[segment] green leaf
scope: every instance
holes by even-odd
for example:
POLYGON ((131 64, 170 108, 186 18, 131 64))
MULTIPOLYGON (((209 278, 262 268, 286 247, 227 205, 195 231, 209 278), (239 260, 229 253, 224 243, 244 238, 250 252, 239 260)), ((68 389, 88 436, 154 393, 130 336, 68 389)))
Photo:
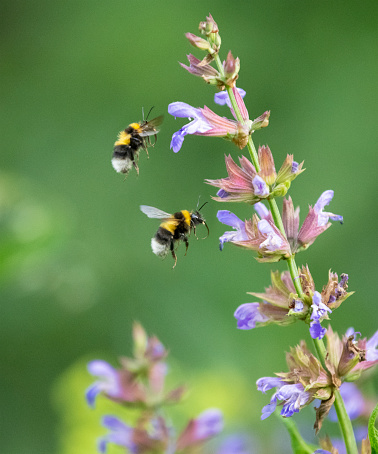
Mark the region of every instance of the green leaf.
POLYGON ((320 449, 317 446, 307 443, 302 437, 299 432, 295 422, 292 418, 284 418, 279 416, 280 419, 284 424, 289 433, 290 436, 292 449, 294 454, 313 454, 316 449, 320 449))
POLYGON ((369 439, 371 446, 371 453, 374 454, 378 454, 378 431, 375 426, 375 422, 378 416, 378 404, 377 404, 371 415, 369 419, 368 427, 368 431, 369 439))

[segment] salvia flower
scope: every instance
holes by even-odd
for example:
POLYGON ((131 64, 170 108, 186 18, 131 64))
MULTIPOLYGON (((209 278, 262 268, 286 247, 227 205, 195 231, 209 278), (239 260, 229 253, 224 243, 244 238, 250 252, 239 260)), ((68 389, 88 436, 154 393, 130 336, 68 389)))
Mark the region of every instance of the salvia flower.
POLYGON ((378 340, 378 330, 371 339, 362 338, 356 339, 358 333, 354 332, 353 328, 348 329, 345 335, 341 338, 329 327, 326 334, 327 339, 328 361, 327 366, 329 370, 332 370, 335 376, 343 380, 353 381, 360 377, 362 372, 378 364, 378 356, 377 352, 378 340))
POLYGON ((334 379, 329 372, 324 369, 318 359, 307 349, 306 345, 303 340, 300 345, 293 348, 287 353, 286 358, 287 364, 289 368, 289 372, 283 373, 276 373, 276 377, 263 377, 257 381, 257 389, 265 393, 268 389, 277 388, 271 399, 270 403, 263 408, 261 419, 265 419, 273 413, 280 400, 283 407, 281 413, 282 416, 289 417, 311 403, 315 399, 320 399, 321 403, 316 413, 315 430, 319 430, 334 401, 333 390, 336 385, 334 379))
POLYGON ((152 406, 168 402, 176 402, 181 400, 185 388, 181 387, 165 392, 165 380, 167 372, 167 366, 164 360, 167 354, 165 348, 155 336, 149 337, 139 323, 135 323, 133 328, 134 348, 134 358, 121 358, 121 367, 116 369, 106 362, 101 360, 91 361, 88 365, 89 373, 100 378, 86 390, 86 399, 89 406, 94 407, 96 397, 101 393, 111 400, 131 406, 141 407, 152 406))
POLYGON ((186 56, 190 65, 189 67, 182 63, 179 64, 190 73, 195 76, 200 77, 207 83, 209 84, 218 86, 220 88, 225 85, 219 72, 209 64, 205 64, 200 60, 191 54, 186 56))
POLYGON ((234 231, 225 232, 220 239, 220 250, 222 250, 225 242, 232 242, 236 243, 242 241, 244 241, 248 239, 245 229, 245 222, 241 221, 237 216, 229 211, 225 210, 220 210, 217 214, 218 220, 223 223, 234 228, 234 231))
MULTIPOLYGON (((313 243, 318 236, 331 226, 330 220, 343 222, 343 217, 340 215, 336 215, 332 213, 324 212, 323 208, 330 203, 334 195, 333 190, 328 190, 323 192, 316 203, 313 208, 310 205, 308 214, 305 219, 301 228, 296 238, 291 238, 290 240, 297 243, 296 246, 297 250, 305 249, 313 243)), ((287 210, 287 216, 299 216, 299 210, 295 212, 292 210, 287 210)))
POLYGON ((133 441, 133 428, 127 425, 117 418, 111 415, 103 417, 102 422, 104 427, 110 430, 110 433, 100 438, 98 444, 98 450, 100 454, 106 453, 108 443, 112 443, 117 445, 128 449, 132 453, 139 453, 138 447, 133 441))
POLYGON ((180 451, 190 446, 196 446, 215 436, 223 430, 223 413, 218 409, 214 408, 210 408, 201 413, 197 418, 190 420, 188 424, 179 437, 177 441, 177 449, 180 451))
POLYGON ((331 313, 332 312, 330 308, 322 302, 322 298, 319 292, 315 291, 312 298, 312 303, 311 307, 313 310, 310 318, 311 322, 310 327, 310 334, 313 339, 322 339, 326 333, 326 329, 321 327, 320 323, 324 318, 328 318, 327 312, 331 313))
POLYGON ((230 140, 237 145, 240 149, 244 148, 247 143, 252 122, 248 121, 242 123, 234 120, 230 120, 224 117, 220 117, 207 107, 201 108, 195 108, 183 102, 175 102, 168 105, 168 113, 175 117, 193 119, 191 122, 185 125, 178 131, 173 134, 170 148, 177 153, 181 148, 185 136, 189 134, 218 137, 230 140))
MULTIPOLYGON (((214 200, 225 202, 244 202, 254 204, 269 197, 284 195, 287 190, 287 186, 285 182, 276 186, 277 176, 274 164, 273 157, 269 148, 264 146, 259 148, 258 156, 260 168, 258 174, 253 164, 244 156, 239 157, 240 167, 235 163, 230 155, 225 157, 226 169, 229 177, 213 180, 208 179, 204 182, 213 186, 220 188, 214 200)), ((298 175, 302 172, 302 163, 297 168, 296 174, 288 175, 286 182, 298 175)), ((292 161, 292 155, 289 160, 292 161)))
POLYGON ((217 216, 220 221, 237 229, 237 234, 234 232, 226 232, 220 239, 221 251, 225 242, 231 242, 236 245, 244 248, 256 251, 258 255, 257 260, 261 262, 275 262, 291 255, 290 247, 286 239, 281 233, 272 220, 268 219, 264 219, 260 220, 257 215, 253 216, 252 220, 247 220, 243 223, 236 215, 228 211, 220 210, 217 216), (225 213, 227 213, 226 222, 224 222, 225 218, 225 213))
MULTIPOLYGON (((237 328, 245 330, 272 324, 285 325, 301 320, 310 324, 310 332, 318 335, 317 329, 323 336, 325 331, 320 324, 324 319, 328 319, 328 314, 339 306, 352 292, 347 293, 347 275, 342 274, 339 283, 337 274, 329 271, 329 280, 321 293, 315 290, 315 285, 307 265, 299 270, 300 282, 304 296, 303 299, 299 298, 288 270, 281 273, 277 271, 271 272, 271 284, 263 293, 247 292, 260 299, 262 302, 245 303, 238 307, 234 314, 237 321, 237 328)), ((255 208, 259 210, 261 216, 268 218, 270 214, 263 204, 256 204, 255 208)))
POLYGON ((96 397, 101 393, 103 393, 111 398, 118 399, 122 399, 124 396, 119 372, 106 362, 101 360, 93 360, 88 365, 88 369, 89 373, 100 378, 86 390, 86 399, 89 406, 93 408, 95 404, 96 397))

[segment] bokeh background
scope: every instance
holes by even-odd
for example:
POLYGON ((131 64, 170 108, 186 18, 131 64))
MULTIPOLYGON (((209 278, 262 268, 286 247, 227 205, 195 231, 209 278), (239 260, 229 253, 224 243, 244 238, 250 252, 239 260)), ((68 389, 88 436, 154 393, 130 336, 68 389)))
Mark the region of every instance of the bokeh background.
MULTIPOLYGON (((333 328, 342 333, 350 325, 370 338, 377 328, 375 292, 376 274, 377 91, 378 7, 377 1, 281 1, 260 2, 198 1, 64 1, 2 1, 0 49, 2 54, 1 91, 0 255, 1 312, 0 349, 1 452, 9 454, 73 454, 95 452, 95 439, 105 432, 100 425, 101 414, 118 411, 114 405, 100 401, 95 411, 86 408, 83 391, 93 380, 86 371, 86 362, 97 357, 115 364, 119 356, 130 354, 132 320, 138 320, 171 350, 171 383, 186 381, 193 391, 187 401, 175 414, 178 422, 213 405, 224 409, 228 433, 243 432, 253 437, 253 452, 268 452, 288 444, 288 437, 274 416, 261 423, 260 411, 270 398, 255 391, 255 380, 285 368, 284 351, 309 334, 307 328, 299 324, 286 328, 272 327, 246 332, 237 331, 233 313, 237 306, 251 300, 246 291, 260 292, 270 283, 270 265, 257 263, 251 253, 227 245, 222 253, 218 250, 218 237, 226 230, 216 219, 217 209, 232 209, 241 217, 250 215, 248 206, 218 204, 210 199, 216 189, 204 184, 204 179, 225 177, 224 154, 229 152, 236 159, 240 151, 222 139, 188 137, 177 156, 169 148, 171 135, 184 123, 167 115, 167 103, 180 100, 195 106, 207 105, 222 115, 229 115, 227 108, 213 105, 214 90, 178 66, 189 52, 201 56, 185 39, 184 32, 197 32, 199 22, 211 11, 220 28, 222 39, 221 59, 230 50, 242 60, 238 86, 247 90, 246 103, 252 119, 271 109, 270 126, 254 135, 255 145, 270 144, 278 168, 288 152, 298 161, 305 160, 306 171, 292 185, 290 193, 303 216, 324 190, 335 189, 330 211, 344 215, 345 225, 334 224, 310 249, 297 257, 298 264, 308 263, 319 290, 326 282, 329 269, 350 274, 349 288, 357 293, 332 315, 333 328), (172 258, 162 261, 150 251, 150 240, 159 224, 138 211, 142 203, 170 212, 195 208, 199 196, 209 204, 203 209, 211 234, 205 241, 192 239, 186 258, 183 245, 178 251, 178 266, 172 271, 172 258), (149 159, 141 152, 139 178, 133 171, 125 182, 109 165, 116 134, 130 122, 139 121, 152 105, 154 115, 165 114, 165 121, 149 159)), ((303 433, 312 441, 313 408, 297 419, 303 433)), ((284 262, 271 266, 284 271, 284 262)), ((334 434, 331 423, 324 430, 334 434)))

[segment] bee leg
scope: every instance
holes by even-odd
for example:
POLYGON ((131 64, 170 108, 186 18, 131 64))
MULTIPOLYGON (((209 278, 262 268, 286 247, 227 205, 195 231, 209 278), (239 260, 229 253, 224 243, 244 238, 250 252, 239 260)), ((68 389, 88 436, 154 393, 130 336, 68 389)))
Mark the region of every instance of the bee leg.
POLYGON ((186 256, 189 244, 188 238, 185 236, 184 235, 183 240, 186 246, 186 250, 185 255, 186 256))
POLYGON ((135 160, 134 159, 133 164, 133 165, 136 170, 138 176, 139 174, 139 168, 135 160))
POLYGON ((177 263, 177 255, 175 254, 174 247, 174 243, 172 240, 170 247, 172 256, 175 261, 174 265, 173 265, 172 269, 174 269, 177 263))

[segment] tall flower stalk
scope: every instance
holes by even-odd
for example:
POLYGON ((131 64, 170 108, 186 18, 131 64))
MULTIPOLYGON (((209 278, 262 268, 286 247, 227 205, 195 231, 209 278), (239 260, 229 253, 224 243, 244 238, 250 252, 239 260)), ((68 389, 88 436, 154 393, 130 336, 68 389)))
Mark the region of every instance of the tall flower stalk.
MULTIPOLYGON (((297 164, 289 154, 278 174, 275 169, 273 157, 268 147, 261 147, 257 151, 252 138, 253 132, 269 125, 269 110, 251 122, 243 99, 245 92, 236 86, 241 62, 229 52, 226 60, 222 62, 219 55, 221 44, 218 26, 211 15, 198 26, 202 37, 198 37, 190 33, 186 35, 192 45, 207 54, 201 61, 192 55, 188 56, 190 66, 181 65, 189 72, 222 91, 214 97, 217 104, 227 104, 235 120, 225 120, 219 123, 224 129, 217 128, 217 120, 213 113, 211 125, 200 119, 207 108, 195 109, 193 122, 174 134, 172 142, 186 134, 221 137, 232 141, 241 149, 247 147, 251 162, 241 156, 240 169, 230 156, 225 158, 229 177, 216 180, 207 180, 207 183, 220 188, 214 199, 221 202, 242 202, 254 205, 256 212, 250 220, 243 221, 230 211, 222 210, 218 212, 218 220, 236 230, 224 234, 220 239, 221 251, 226 241, 257 252, 257 260, 261 262, 286 260, 289 275, 272 274, 272 286, 263 294, 251 293, 263 300, 259 303, 245 303, 234 312, 240 329, 251 329, 273 323, 285 325, 296 320, 307 322, 318 358, 311 354, 303 342, 288 354, 287 359, 290 372, 257 380, 258 389, 264 392, 277 387, 270 404, 263 408, 263 419, 271 414, 280 400, 284 406, 281 415, 289 417, 316 398, 320 399, 321 403, 316 412, 315 431, 319 431, 330 409, 334 405, 348 454, 358 454, 352 424, 338 389, 345 380, 352 381, 357 376, 350 373, 358 367, 362 370, 367 367, 366 350, 358 348, 354 336, 345 337, 338 344, 332 336, 332 330, 324 328, 321 323, 329 317, 351 293, 346 292, 348 276, 330 273, 328 282, 321 292, 316 289, 308 267, 303 267, 299 273, 294 254, 307 248, 331 225, 331 221, 343 221, 342 216, 323 211, 333 198, 333 191, 329 190, 323 193, 313 207, 309 206, 309 213, 299 231, 299 208, 295 209, 290 197, 284 200, 282 217, 275 198, 286 195, 294 178, 302 172, 302 164, 297 164), (269 210, 261 203, 263 199, 267 201, 269 210), (327 346, 322 341, 326 334, 327 346)), ((176 103, 172 103, 167 110, 174 115, 176 103)), ((188 114, 176 116, 192 117, 188 114)))

